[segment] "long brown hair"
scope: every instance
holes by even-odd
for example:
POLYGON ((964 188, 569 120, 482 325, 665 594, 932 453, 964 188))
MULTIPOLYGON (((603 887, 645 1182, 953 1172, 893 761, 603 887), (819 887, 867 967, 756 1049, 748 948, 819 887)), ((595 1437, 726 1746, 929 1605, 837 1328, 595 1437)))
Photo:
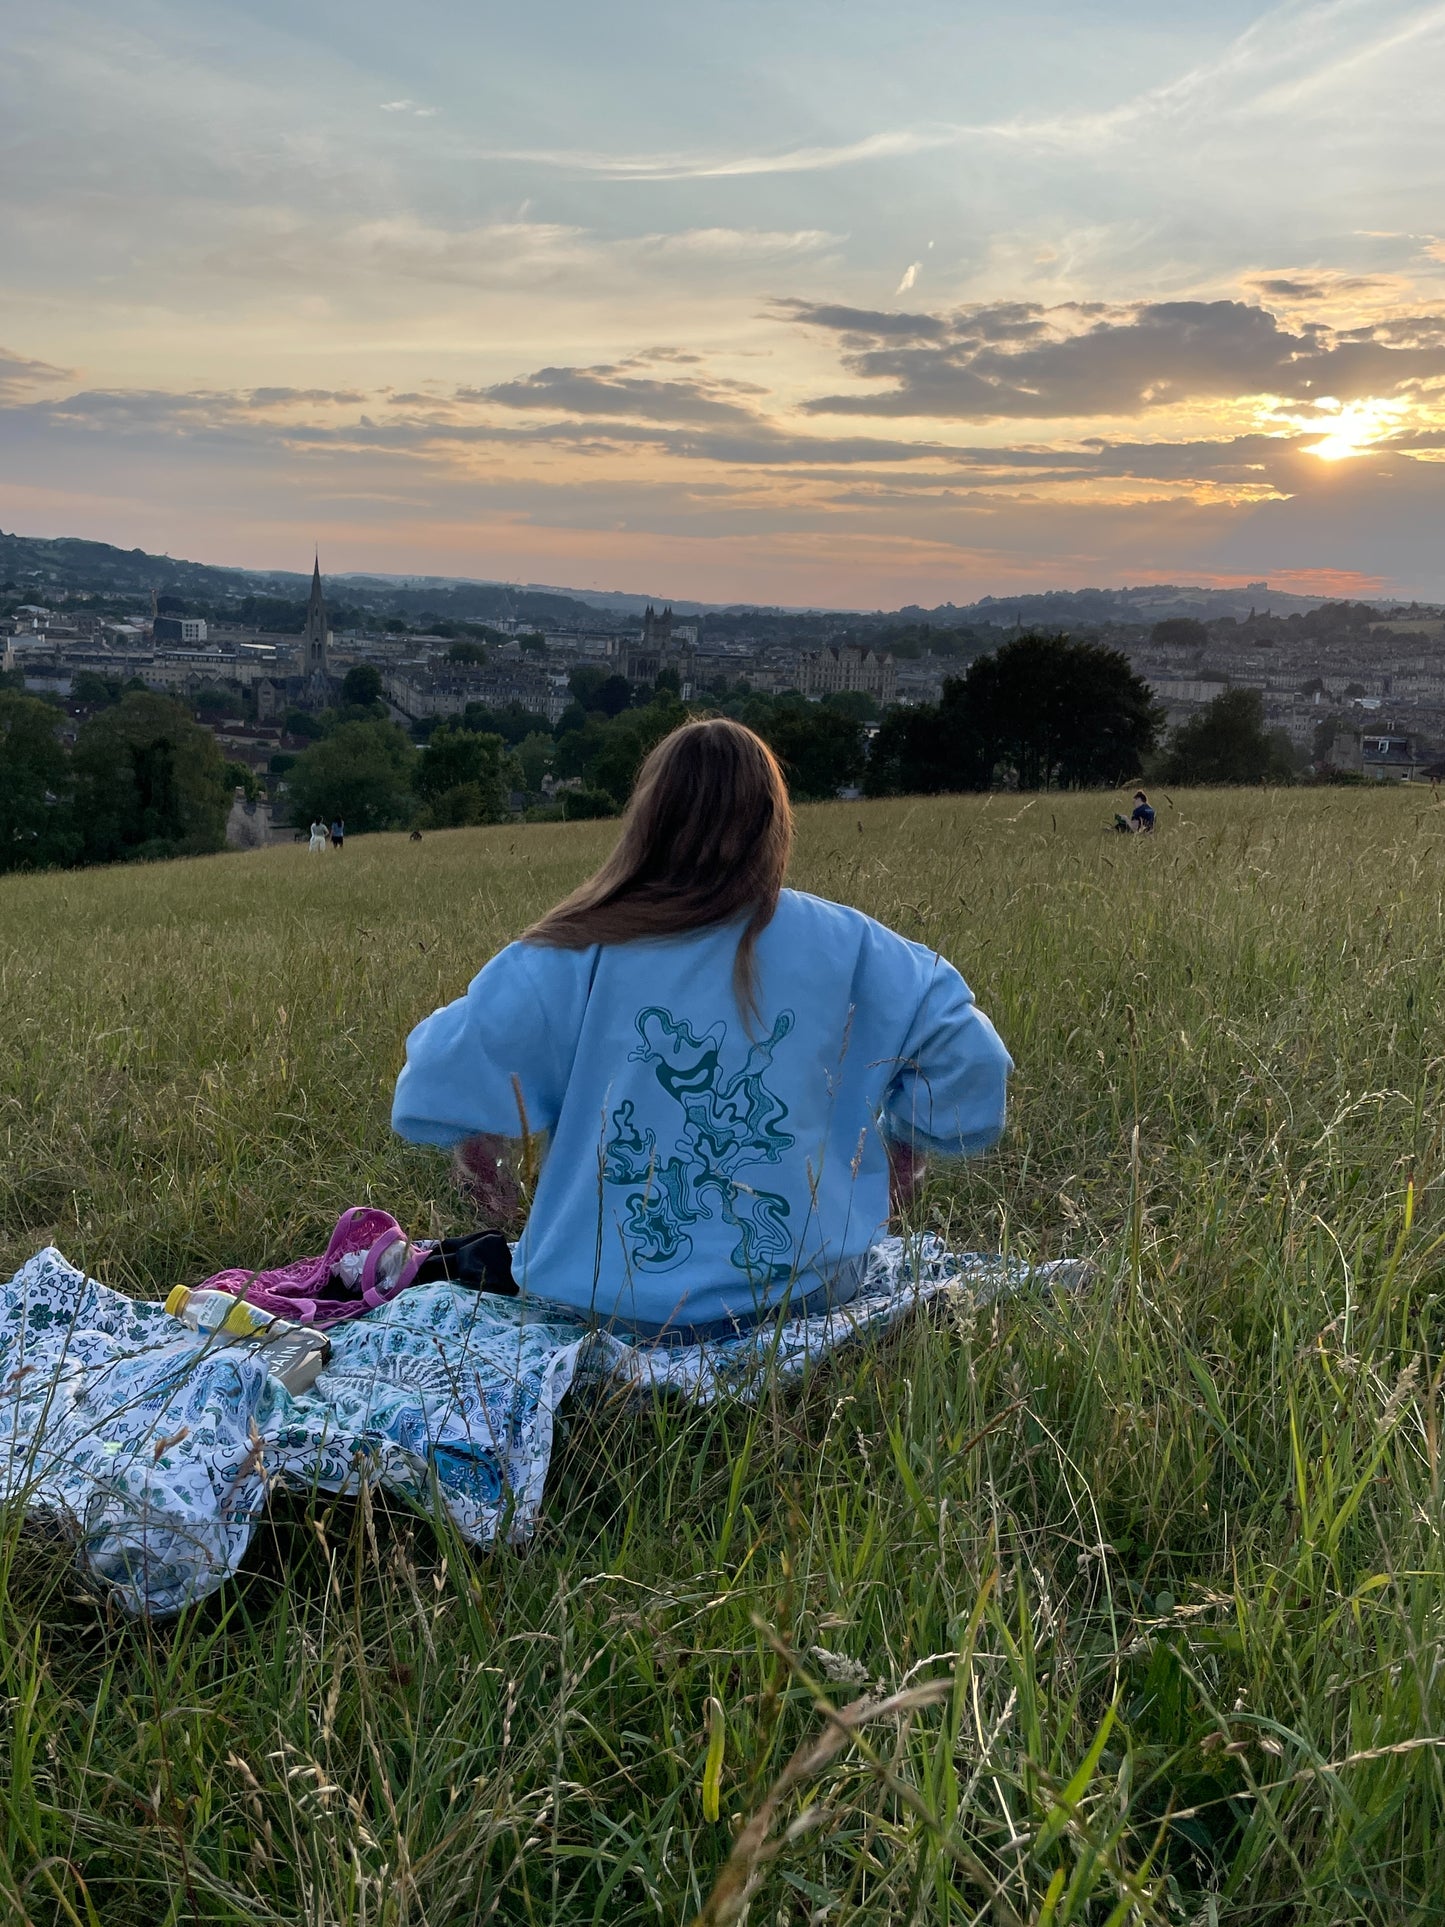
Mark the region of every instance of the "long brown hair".
POLYGON ((730 719, 692 721, 676 729, 651 751, 640 770, 617 845, 599 871, 522 935, 525 942, 567 949, 675 934, 722 923, 751 912, 738 944, 733 981, 743 1015, 756 1014, 756 940, 775 912, 791 848, 793 824, 786 783, 772 751, 753 731, 730 719))

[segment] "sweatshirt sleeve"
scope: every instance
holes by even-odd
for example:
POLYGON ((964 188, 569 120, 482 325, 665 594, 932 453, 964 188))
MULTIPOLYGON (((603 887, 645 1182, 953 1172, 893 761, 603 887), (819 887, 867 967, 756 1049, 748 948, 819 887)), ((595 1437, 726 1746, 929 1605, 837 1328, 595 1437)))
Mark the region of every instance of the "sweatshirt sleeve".
POLYGON ((889 1139, 941 1155, 973 1154, 991 1147, 1002 1134, 1006 1113, 1006 1082, 1013 1062, 989 1019, 978 1009, 968 986, 951 963, 914 946, 923 975, 917 1010, 886 1098, 883 1128, 889 1139))
MULTIPOLYGON (((426 1018, 410 1033, 392 1107, 392 1130, 409 1141, 447 1146, 480 1132, 516 1137, 523 1133, 516 1092, 519 1084, 529 1130, 540 1134, 555 1127, 566 1081, 559 1039, 568 1031, 568 1011, 547 1009, 526 947, 515 943, 500 951, 473 980, 464 995, 426 1018)), ((550 953, 547 960, 564 971, 576 963, 577 953, 550 953)))

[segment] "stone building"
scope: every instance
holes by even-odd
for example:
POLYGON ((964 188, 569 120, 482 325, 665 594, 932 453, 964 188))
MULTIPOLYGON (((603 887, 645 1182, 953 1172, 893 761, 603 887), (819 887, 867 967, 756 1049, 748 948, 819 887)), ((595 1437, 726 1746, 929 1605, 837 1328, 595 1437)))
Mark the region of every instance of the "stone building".
POLYGON ((799 656, 798 687, 804 696, 814 697, 847 692, 866 693, 882 705, 896 701, 898 686, 897 670, 892 655, 863 645, 835 645, 799 656))

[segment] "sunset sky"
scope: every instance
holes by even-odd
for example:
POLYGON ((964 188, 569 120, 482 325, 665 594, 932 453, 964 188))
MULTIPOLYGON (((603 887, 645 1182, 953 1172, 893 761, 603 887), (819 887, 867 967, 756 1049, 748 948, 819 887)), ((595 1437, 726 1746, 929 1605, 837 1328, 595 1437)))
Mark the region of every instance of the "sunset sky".
POLYGON ((1445 6, 1382 0, 1267 6, 1248 0, 894 0, 709 0, 709 4, 327 0, 0 0, 0 528, 98 539, 254 567, 354 569, 480 576, 701 598, 876 608, 1038 588, 1169 580, 1445 597, 1445 6))

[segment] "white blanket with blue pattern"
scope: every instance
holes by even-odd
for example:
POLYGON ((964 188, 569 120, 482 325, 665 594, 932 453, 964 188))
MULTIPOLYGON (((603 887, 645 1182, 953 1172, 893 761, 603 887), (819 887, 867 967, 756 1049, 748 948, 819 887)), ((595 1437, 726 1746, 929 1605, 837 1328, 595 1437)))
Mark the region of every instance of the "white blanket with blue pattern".
POLYGON ((764 1372, 795 1376, 812 1361, 951 1290, 986 1299, 1031 1281, 1072 1287, 1084 1268, 1066 1261, 1032 1268, 1004 1258, 955 1254, 926 1237, 884 1240, 872 1251, 862 1294, 831 1314, 779 1319, 743 1336, 700 1346, 649 1345, 590 1330, 557 1311, 442 1284, 412 1288, 379 1310, 332 1329, 331 1364, 308 1393, 292 1398, 245 1347, 208 1344, 170 1318, 159 1303, 135 1301, 86 1278, 51 1247, 35 1255, 0 1291, 0 1501, 73 1534, 82 1570, 136 1613, 173 1614, 238 1571, 270 1486, 343 1494, 368 1479, 427 1508, 438 1501, 469 1541, 525 1536, 540 1511, 558 1406, 573 1387, 607 1385, 643 1398, 662 1391, 698 1400, 753 1396, 764 1372))

